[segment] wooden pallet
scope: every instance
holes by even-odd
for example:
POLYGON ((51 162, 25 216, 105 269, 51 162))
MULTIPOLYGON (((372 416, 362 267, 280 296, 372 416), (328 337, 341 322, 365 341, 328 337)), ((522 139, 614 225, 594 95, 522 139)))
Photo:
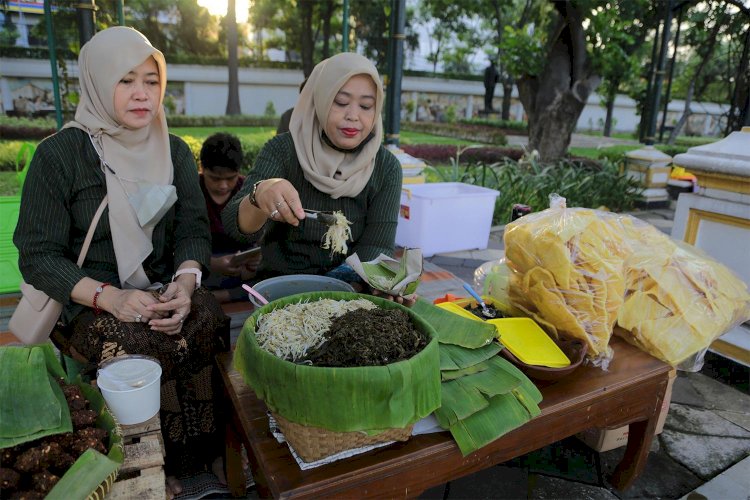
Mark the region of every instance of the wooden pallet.
POLYGON ((111 499, 130 499, 137 498, 141 500, 161 498, 165 498, 164 449, 160 428, 160 422, 158 414, 149 420, 141 424, 131 425, 123 425, 124 462, 118 473, 118 478, 107 497, 111 499))

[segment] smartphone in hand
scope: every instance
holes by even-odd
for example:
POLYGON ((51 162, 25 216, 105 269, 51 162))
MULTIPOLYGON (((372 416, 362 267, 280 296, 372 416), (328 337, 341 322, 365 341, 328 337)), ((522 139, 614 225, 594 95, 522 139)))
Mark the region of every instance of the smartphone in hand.
POLYGON ((233 255, 230 260, 230 265, 233 267, 239 267, 243 265, 248 261, 261 253, 261 247, 255 247, 253 248, 239 252, 233 255))

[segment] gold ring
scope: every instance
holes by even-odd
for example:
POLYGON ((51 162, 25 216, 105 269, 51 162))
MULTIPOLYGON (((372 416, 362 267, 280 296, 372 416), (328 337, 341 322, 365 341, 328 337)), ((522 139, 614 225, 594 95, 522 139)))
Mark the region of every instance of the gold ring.
POLYGON ((279 210, 278 209, 271 211, 270 217, 273 219, 279 214, 279 210))

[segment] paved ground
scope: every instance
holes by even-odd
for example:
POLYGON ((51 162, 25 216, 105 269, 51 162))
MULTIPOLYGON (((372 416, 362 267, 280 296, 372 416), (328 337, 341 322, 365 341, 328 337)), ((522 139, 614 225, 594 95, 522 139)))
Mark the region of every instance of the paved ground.
MULTIPOLYGON (((750 488, 750 393, 748 389, 748 369, 709 353, 702 371, 698 373, 679 373, 674 385, 672 401, 664 430, 654 442, 646 469, 635 485, 625 492, 616 492, 606 480, 622 456, 623 447, 599 455, 576 438, 569 438, 509 462, 425 492, 423 498, 465 499, 525 498, 544 499, 687 498, 694 500, 705 498, 720 500, 748 500, 750 488)), ((436 255, 425 260, 454 273, 460 279, 473 284, 476 269, 485 263, 503 257, 502 226, 492 230, 488 249, 436 255)), ((652 224, 667 234, 671 232, 673 210, 666 208, 632 212, 636 216, 652 224)), ((433 291, 427 286, 419 289, 428 298, 433 291)), ((459 281, 456 293, 461 293, 459 281)))

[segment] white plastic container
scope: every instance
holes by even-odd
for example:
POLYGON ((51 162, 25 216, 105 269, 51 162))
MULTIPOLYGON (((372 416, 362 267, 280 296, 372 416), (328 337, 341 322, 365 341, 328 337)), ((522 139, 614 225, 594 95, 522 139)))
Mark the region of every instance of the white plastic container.
POLYGON ((410 185, 404 188, 401 195, 401 204, 396 235, 396 244, 402 247, 421 248, 424 256, 429 257, 438 253, 487 248, 495 201, 500 192, 490 189, 463 183, 429 183, 421 185, 410 185))
POLYGON ((103 363, 97 373, 97 385, 111 411, 120 424, 129 425, 141 423, 151 419, 160 409, 160 379, 162 371, 159 362, 151 357, 140 355, 126 355, 114 358, 103 363))

